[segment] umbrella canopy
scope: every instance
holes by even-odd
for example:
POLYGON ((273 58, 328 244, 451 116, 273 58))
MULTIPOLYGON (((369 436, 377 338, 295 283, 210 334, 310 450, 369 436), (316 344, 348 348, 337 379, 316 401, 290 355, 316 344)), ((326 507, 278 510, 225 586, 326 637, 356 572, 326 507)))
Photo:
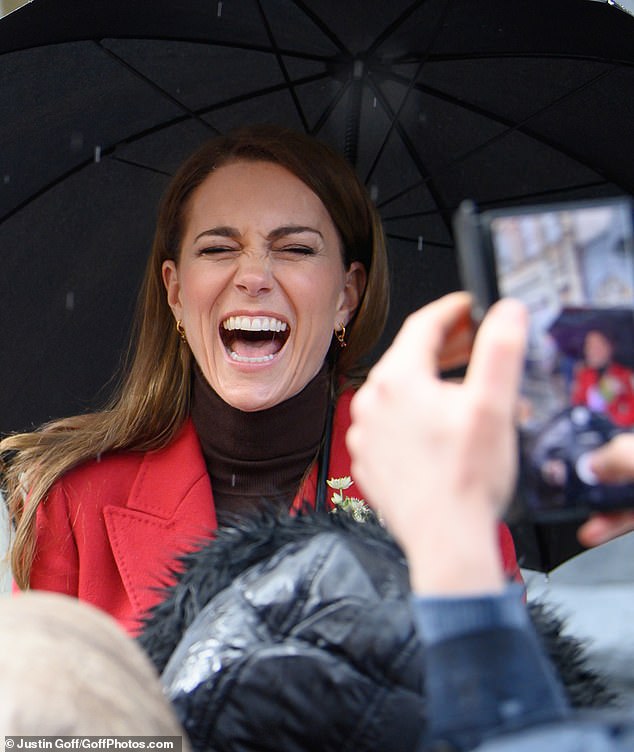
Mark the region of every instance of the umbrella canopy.
POLYGON ((584 357, 584 344, 586 336, 590 331, 599 331, 611 342, 613 349, 612 360, 630 368, 634 368, 634 309, 630 308, 581 308, 567 307, 562 310, 550 326, 548 331, 555 341, 559 350, 570 358, 581 361, 584 357))
POLYGON ((462 198, 472 197, 483 207, 634 191, 634 139, 630 138, 634 109, 634 18, 612 6, 586 0, 392 0, 349 0, 344 4, 320 0, 156 0, 150 4, 136 0, 36 0, 0 21, 0 77, 4 117, 0 121, 0 245, 3 267, 0 291, 3 378, 0 394, 0 432, 22 429, 52 417, 85 410, 100 400, 120 357, 151 236, 157 201, 174 169, 203 139, 243 123, 280 122, 312 133, 344 152, 357 168, 382 212, 388 234, 394 304, 380 352, 410 310, 459 286, 450 227, 451 214, 462 198))

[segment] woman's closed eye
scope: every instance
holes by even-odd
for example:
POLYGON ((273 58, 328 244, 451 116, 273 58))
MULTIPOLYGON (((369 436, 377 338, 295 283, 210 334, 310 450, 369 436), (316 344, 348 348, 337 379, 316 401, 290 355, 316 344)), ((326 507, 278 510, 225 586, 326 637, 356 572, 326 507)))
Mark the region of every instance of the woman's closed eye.
POLYGON ((293 244, 284 246, 273 248, 273 252, 277 255, 287 255, 291 257, 311 256, 316 254, 316 251, 314 247, 298 244, 293 244))
POLYGON ((238 248, 221 245, 214 245, 212 246, 207 246, 197 249, 196 254, 199 256, 211 256, 232 255, 239 253, 239 249, 238 248))

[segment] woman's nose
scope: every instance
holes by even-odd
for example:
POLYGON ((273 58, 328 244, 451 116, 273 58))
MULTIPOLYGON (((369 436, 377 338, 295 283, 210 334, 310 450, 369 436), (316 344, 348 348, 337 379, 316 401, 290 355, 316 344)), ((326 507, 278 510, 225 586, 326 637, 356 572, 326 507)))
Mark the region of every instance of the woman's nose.
POLYGON ((243 292, 250 296, 258 296, 265 292, 270 291, 273 285, 273 277, 269 255, 243 253, 238 262, 238 266, 234 280, 237 287, 243 292))

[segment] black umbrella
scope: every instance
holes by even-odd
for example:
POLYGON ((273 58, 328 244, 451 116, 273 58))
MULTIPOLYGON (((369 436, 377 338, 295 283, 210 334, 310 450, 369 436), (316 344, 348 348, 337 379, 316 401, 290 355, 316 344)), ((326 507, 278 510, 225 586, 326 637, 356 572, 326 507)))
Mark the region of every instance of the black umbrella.
POLYGON ((612 6, 587 0, 401 0, 348 0, 344 4, 323 0, 153 0, 36 0, 0 21, 0 74, 3 107, 0 122, 0 245, 3 262, 0 302, 5 330, 2 347, 3 379, 0 394, 0 431, 12 430, 88 407, 117 365, 150 237, 156 202, 175 166, 205 137, 249 121, 278 121, 312 132, 344 151, 356 165, 379 204, 388 230, 395 304, 383 343, 389 341, 407 311, 458 286, 450 224, 451 211, 468 196, 483 206, 634 191, 634 18, 612 6))
POLYGON ((585 339, 588 332, 595 331, 601 332, 613 345, 613 360, 627 367, 634 368, 634 308, 585 308, 565 307, 557 316, 548 330, 562 353, 575 360, 583 360, 585 339))
POLYGON ((585 0, 345 0, 36 0, 0 21, 0 245, 3 272, 0 281, 3 377, 0 392, 0 432, 23 429, 49 418, 83 410, 98 402, 119 360, 150 239, 157 201, 176 165, 206 137, 244 123, 274 120, 312 133, 343 151, 359 170, 381 210, 388 234, 394 304, 382 347, 412 309, 459 286, 450 227, 452 211, 467 196, 483 207, 634 192, 634 18, 611 5, 585 0))

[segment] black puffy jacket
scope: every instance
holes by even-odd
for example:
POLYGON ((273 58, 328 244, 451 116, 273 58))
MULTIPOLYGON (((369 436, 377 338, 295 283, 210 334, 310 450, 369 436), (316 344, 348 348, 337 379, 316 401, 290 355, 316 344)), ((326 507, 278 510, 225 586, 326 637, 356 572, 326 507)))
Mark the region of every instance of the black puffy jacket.
MULTIPOLYGON (((409 607, 408 571, 401 552, 385 531, 375 523, 356 524, 343 514, 278 518, 265 512, 261 517, 241 521, 237 527, 222 529, 213 543, 184 559, 185 569, 163 603, 151 615, 140 640, 162 673, 163 684, 195 749, 239 752, 267 750, 278 752, 341 751, 405 752, 415 749, 425 723, 424 650, 416 632, 409 607)), ((530 612, 575 706, 606 705, 611 696, 600 678, 585 668, 581 644, 561 634, 561 622, 534 604, 530 612)))

